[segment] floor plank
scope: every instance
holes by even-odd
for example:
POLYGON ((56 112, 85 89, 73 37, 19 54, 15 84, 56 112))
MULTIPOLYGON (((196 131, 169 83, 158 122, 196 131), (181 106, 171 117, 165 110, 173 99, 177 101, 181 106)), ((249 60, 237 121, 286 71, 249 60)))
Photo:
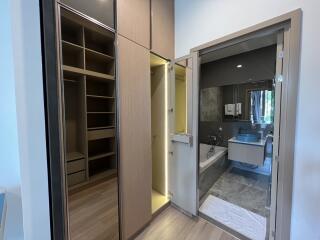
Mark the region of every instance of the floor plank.
POLYGON ((108 181, 105 181, 75 193, 69 195, 69 203, 70 235, 70 240, 103 240, 107 239, 114 240, 118 239, 118 210, 117 183, 117 179, 115 178, 108 181))
POLYGON ((201 218, 196 219, 192 219, 185 215, 179 211, 172 207, 169 207, 154 220, 135 240, 211 240, 235 240, 238 239, 229 234, 225 232, 221 229, 201 218))

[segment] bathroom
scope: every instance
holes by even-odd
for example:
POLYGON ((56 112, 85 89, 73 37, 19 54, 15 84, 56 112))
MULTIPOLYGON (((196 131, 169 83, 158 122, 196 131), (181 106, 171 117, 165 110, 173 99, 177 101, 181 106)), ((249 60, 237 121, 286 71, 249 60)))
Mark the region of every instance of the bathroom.
POLYGON ((201 63, 199 91, 200 95, 199 122, 199 211, 201 216, 241 238, 248 239, 265 239, 269 233, 271 196, 273 143, 273 135, 275 120, 276 98, 274 81, 277 68, 277 34, 272 34, 237 44, 202 56, 201 63))

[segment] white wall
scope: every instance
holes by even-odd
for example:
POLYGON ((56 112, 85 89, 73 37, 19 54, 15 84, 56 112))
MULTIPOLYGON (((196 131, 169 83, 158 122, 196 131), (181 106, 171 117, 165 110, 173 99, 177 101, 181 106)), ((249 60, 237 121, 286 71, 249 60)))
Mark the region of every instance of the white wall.
POLYGON ((5 238, 7 239, 18 240, 23 238, 22 207, 21 208, 20 175, 20 167, 18 147, 17 119, 16 108, 15 85, 13 59, 12 34, 12 30, 10 10, 10 0, 2 0, 0 4, 0 51, 1 55, 0 60, 0 102, 1 106, 0 115, 0 150, 1 154, 0 161, 0 188, 4 188, 6 192, 7 203, 7 216, 5 224, 5 238))
POLYGON ((199 1, 191 0, 176 0, 175 7, 175 25, 176 58, 188 53, 191 48, 196 46, 253 25, 260 22, 277 16, 298 8, 302 8, 303 14, 302 45, 301 54, 301 62, 297 118, 296 147, 294 163, 294 178, 293 201, 291 233, 291 239, 299 240, 302 239, 320 239, 320 190, 319 186, 320 180, 320 152, 319 121, 320 117, 319 96, 320 87, 319 66, 320 46, 319 48, 320 30, 319 26, 320 20, 320 0, 310 0, 306 1, 298 0, 241 0, 203 0, 199 1))
MULTIPOLYGON (((50 224, 47 167, 43 89, 42 70, 39 5, 39 0, 2 0, 0 6, 1 25, 0 40, 1 53, 0 57, 1 75, 0 96, 1 112, 0 123, 1 129, 0 138, 1 152, 0 185, 4 184, 11 187, 21 186, 22 212, 13 220, 15 235, 6 235, 8 240, 22 239, 29 240, 50 240, 50 224), (23 232, 21 224, 23 217, 23 232)), ((9 205, 17 202, 9 200, 9 205)), ((16 190, 17 194, 20 198, 20 191, 16 190)))

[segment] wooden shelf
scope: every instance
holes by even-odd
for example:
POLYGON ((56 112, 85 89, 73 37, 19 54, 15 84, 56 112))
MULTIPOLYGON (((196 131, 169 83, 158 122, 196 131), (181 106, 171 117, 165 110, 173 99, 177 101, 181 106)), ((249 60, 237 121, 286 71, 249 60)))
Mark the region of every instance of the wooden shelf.
POLYGON ((87 112, 87 114, 115 114, 115 112, 87 112))
POLYGON ((107 60, 114 60, 114 57, 111 56, 104 53, 99 52, 88 48, 85 48, 86 51, 95 55, 98 57, 99 57, 103 58, 107 60))
POLYGON ((67 155, 66 158, 67 156, 67 161, 71 161, 80 159, 85 158, 85 155, 79 152, 72 152, 65 154, 67 155))
POLYGON ((84 49, 84 47, 76 44, 74 43, 69 42, 64 40, 62 40, 62 42, 64 45, 65 46, 69 46, 67 47, 73 48, 84 49))
POLYGON ((92 127, 88 128, 87 127, 88 131, 93 130, 108 129, 115 128, 115 126, 113 125, 109 126, 105 126, 99 127, 92 127))
POLYGON ((87 97, 94 98, 109 99, 114 100, 115 98, 116 97, 103 96, 87 94, 87 97))
POLYGON ((76 80, 68 79, 64 78, 65 83, 66 82, 73 83, 78 83, 80 82, 76 80))
POLYGON ((82 75, 87 75, 98 78, 109 80, 115 80, 115 77, 111 75, 95 72, 96 71, 87 70, 80 68, 64 65, 63 66, 63 70, 65 71, 74 73, 82 75))
POLYGON ((81 68, 74 67, 65 65, 63 65, 63 70, 69 72, 82 75, 85 75, 85 70, 81 68))
POLYGON ((88 131, 87 135, 88 137, 88 141, 103 139, 107 138, 111 138, 115 137, 115 133, 114 129, 101 129, 97 130, 94 130, 88 131))
POLYGON ((111 80, 115 80, 115 77, 111 75, 106 74, 93 71, 89 70, 85 70, 85 75, 87 75, 99 78, 111 80))
POLYGON ((110 153, 97 154, 99 155, 92 156, 88 158, 88 161, 91 161, 99 159, 106 157, 115 155, 115 152, 108 152, 110 153))

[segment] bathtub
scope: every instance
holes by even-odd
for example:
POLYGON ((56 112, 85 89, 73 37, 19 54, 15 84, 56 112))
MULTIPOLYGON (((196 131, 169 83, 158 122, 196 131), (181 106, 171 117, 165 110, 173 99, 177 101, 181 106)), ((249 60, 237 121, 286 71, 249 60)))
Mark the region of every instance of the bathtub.
POLYGON ((199 166, 200 174, 221 158, 225 156, 227 152, 227 148, 226 147, 216 146, 214 148, 214 153, 211 157, 207 158, 207 155, 211 147, 211 145, 204 144, 200 144, 200 156, 199 166))
POLYGON ((206 195, 209 190, 218 179, 221 175, 229 166, 230 162, 226 156, 227 154, 227 148, 225 147, 215 146, 215 151, 213 155, 207 158, 207 154, 212 146, 205 144, 200 144, 199 153, 200 151, 199 158, 199 186, 200 202, 202 197, 206 195))

